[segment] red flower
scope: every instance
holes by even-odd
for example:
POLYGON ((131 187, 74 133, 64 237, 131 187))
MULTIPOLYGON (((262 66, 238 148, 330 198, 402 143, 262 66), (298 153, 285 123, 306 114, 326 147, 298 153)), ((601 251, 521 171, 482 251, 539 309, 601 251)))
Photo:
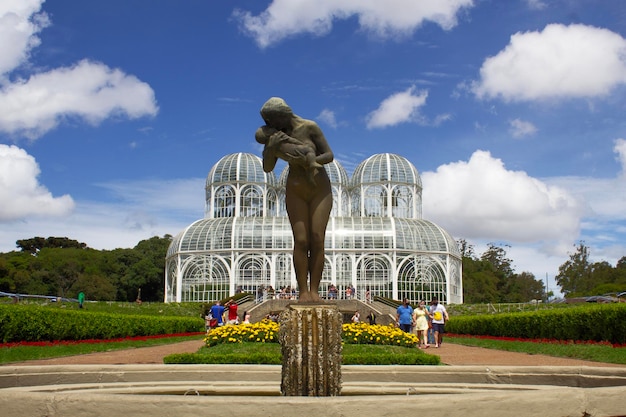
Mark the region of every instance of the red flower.
POLYGON ((478 335, 452 334, 447 332, 448 337, 465 338, 470 338, 494 340, 523 342, 562 344, 575 344, 598 345, 611 346, 615 348, 619 348, 626 347, 626 344, 613 344, 607 341, 571 340, 545 339, 535 339, 500 336, 478 335))

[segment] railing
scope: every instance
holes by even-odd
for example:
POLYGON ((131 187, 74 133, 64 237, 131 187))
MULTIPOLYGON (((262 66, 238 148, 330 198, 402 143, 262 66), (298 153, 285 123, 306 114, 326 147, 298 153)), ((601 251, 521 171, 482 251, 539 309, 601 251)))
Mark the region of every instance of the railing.
POLYGON ((375 301, 395 309, 397 308, 399 304, 390 299, 378 296, 374 296, 373 299, 375 301))

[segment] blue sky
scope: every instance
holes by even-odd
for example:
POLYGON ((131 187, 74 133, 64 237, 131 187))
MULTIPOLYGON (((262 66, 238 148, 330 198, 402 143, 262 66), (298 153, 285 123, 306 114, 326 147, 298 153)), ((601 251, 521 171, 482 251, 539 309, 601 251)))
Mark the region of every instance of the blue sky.
POLYGON ((111 0, 106 2, 63 0, 2 0, 0 11, 0 252, 15 250, 15 240, 37 236, 66 236, 98 249, 129 247, 152 236, 174 235, 204 215, 204 182, 211 167, 224 155, 237 152, 261 153, 252 135, 261 122, 258 111, 270 96, 282 96, 300 116, 318 121, 337 157, 350 173, 367 156, 386 152, 402 154, 417 167, 423 179, 424 218, 436 222, 457 238, 467 239, 481 253, 489 242, 505 246, 517 272, 529 271, 555 291, 554 276, 581 239, 590 247, 593 260, 614 263, 626 253, 626 2, 619 0, 374 0, 177 1, 111 0))

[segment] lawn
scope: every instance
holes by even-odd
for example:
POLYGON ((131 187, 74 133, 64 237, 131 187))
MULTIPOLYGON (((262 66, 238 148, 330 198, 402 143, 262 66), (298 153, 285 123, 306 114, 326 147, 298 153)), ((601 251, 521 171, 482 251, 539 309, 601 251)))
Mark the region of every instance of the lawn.
POLYGON ((618 364, 626 364, 626 347, 614 347, 610 344, 606 343, 587 343, 538 341, 504 340, 500 340, 487 338, 446 336, 446 342, 470 346, 474 346, 492 349, 525 353, 532 354, 539 354, 551 356, 618 364))

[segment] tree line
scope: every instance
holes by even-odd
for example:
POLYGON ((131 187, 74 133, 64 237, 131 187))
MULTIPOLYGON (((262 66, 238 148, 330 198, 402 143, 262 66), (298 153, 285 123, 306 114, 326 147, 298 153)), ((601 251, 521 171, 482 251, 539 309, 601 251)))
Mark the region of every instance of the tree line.
MULTIPOLYGON (((165 257, 173 236, 166 235, 141 241, 132 249, 97 250, 89 248, 86 244, 65 237, 33 238, 16 241, 19 250, 0 254, 0 291, 12 293, 44 295, 74 298, 82 291, 90 300, 113 301, 135 301, 140 293, 142 301, 163 301, 164 295, 165 257)), ((507 257, 506 245, 489 244, 487 250, 480 255, 476 254, 472 245, 462 238, 458 243, 462 257, 464 303, 504 303, 527 302, 531 300, 547 300, 553 292, 547 292, 543 281, 529 272, 516 273, 512 260, 507 257)), ((622 257, 614 267, 607 262, 590 262, 590 249, 581 241, 565 263, 560 266, 556 281, 562 293, 569 297, 614 293, 626 291, 626 256, 622 257)))
MULTIPOLYGON (((507 257, 506 251, 507 245, 503 247, 490 243, 486 251, 478 257, 475 253, 473 246, 463 239, 457 241, 462 255, 464 303, 508 303, 527 302, 531 300, 546 300, 553 296, 553 291, 547 291, 544 282, 529 272, 516 273, 513 267, 513 261, 507 257)), ((608 294, 626 291, 626 256, 622 257, 614 267, 605 261, 597 262, 590 262, 590 249, 580 241, 567 261, 559 267, 555 280, 562 293, 567 297, 573 297, 608 294)))
POLYGON ((80 242, 66 238, 51 237, 46 239, 38 237, 16 241, 16 245, 20 250, 0 254, 0 291, 11 293, 53 296, 75 298, 82 291, 89 300, 110 301, 135 301, 141 293, 141 301, 163 301, 164 295, 165 257, 172 239, 170 235, 140 241, 133 249, 95 250, 80 242))

